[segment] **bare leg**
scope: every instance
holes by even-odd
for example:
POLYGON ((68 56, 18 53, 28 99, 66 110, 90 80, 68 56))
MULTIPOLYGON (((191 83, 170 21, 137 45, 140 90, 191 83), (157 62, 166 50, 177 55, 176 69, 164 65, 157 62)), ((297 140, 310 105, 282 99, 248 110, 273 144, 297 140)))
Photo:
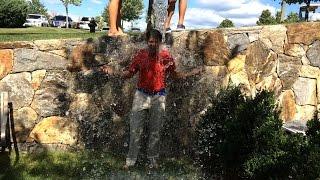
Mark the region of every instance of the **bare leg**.
POLYGON ((165 29, 170 27, 170 23, 175 10, 175 6, 176 0, 168 0, 168 5, 167 14, 167 18, 165 22, 165 29))
POLYGON ((109 6, 109 25, 110 27, 108 35, 111 36, 115 36, 119 35, 119 33, 117 27, 117 20, 119 12, 119 10, 120 6, 119 6, 121 1, 119 0, 111 0, 109 6))
POLYGON ((184 23, 184 19, 187 7, 187 0, 179 0, 179 20, 178 24, 182 24, 181 25, 184 23))
POLYGON ((122 35, 123 33, 122 29, 120 28, 122 28, 121 23, 121 11, 120 13, 122 6, 122 0, 120 0, 120 3, 118 9, 117 24, 117 29, 119 33, 119 35, 122 35))

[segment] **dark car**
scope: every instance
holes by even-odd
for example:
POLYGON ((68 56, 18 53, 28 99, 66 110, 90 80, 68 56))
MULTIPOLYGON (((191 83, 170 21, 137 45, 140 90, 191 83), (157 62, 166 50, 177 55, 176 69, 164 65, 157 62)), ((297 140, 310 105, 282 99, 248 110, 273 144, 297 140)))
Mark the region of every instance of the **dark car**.
MULTIPOLYGON (((58 15, 59 16, 54 16, 50 21, 50 25, 53 27, 66 27, 66 16, 58 15)), ((70 17, 68 17, 69 25, 68 27, 71 28, 72 20, 70 17)))

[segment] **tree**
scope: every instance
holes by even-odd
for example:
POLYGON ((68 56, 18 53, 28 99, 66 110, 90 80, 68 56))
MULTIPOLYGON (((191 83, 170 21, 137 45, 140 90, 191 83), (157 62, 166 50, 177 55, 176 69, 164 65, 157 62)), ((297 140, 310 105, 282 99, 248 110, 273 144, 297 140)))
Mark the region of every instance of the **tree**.
POLYGON ((25 0, 0 0, 0 5, 1 3, 0 10, 0 28, 11 28, 20 27, 25 23, 28 10, 28 5, 25 0))
POLYGON ((263 10, 261 15, 260 16, 258 22, 257 20, 257 25, 269 25, 276 24, 276 19, 272 16, 270 11, 268 10, 263 10))
MULTIPOLYGON (((132 21, 140 18, 141 13, 142 15, 143 5, 143 1, 141 0, 123 0, 121 11, 121 20, 130 21, 132 21)), ((108 3, 105 8, 103 12, 102 16, 107 23, 109 23, 109 13, 108 9, 109 7, 109 3, 108 3)))
POLYGON ((277 24, 279 24, 283 22, 285 20, 283 19, 282 21, 282 12, 281 11, 277 11, 276 13, 275 20, 277 24))
POLYGON ((109 7, 109 2, 105 7, 103 12, 101 16, 103 17, 104 21, 106 21, 109 26, 109 9, 108 11, 109 7))
POLYGON ((219 28, 225 28, 234 27, 234 23, 230 20, 228 19, 224 19, 220 24, 218 27, 219 28))
POLYGON ((47 17, 49 16, 47 12, 47 10, 44 5, 39 1, 41 0, 32 0, 28 1, 28 7, 29 5, 28 14, 42 14, 46 16, 47 17))
POLYGON ((299 17, 297 13, 291 12, 288 16, 286 20, 284 21, 287 23, 295 23, 300 21, 299 17))
POLYGON ((135 20, 139 18, 142 13, 143 7, 143 1, 141 0, 124 0, 123 3, 123 5, 121 9, 121 14, 122 20, 129 21, 135 20))
POLYGON ((67 15, 66 22, 66 28, 70 27, 69 26, 69 21, 68 19, 69 15, 68 17, 69 12, 68 11, 68 7, 70 4, 73 5, 77 6, 81 5, 82 0, 60 0, 63 4, 66 10, 66 17, 67 15))

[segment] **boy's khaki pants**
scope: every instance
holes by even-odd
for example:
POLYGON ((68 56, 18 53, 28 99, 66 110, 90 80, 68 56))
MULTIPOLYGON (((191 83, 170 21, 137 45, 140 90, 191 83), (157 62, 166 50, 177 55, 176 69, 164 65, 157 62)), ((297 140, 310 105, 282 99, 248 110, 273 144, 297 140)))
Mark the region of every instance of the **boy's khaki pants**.
POLYGON ((133 166, 137 159, 141 144, 141 139, 143 132, 144 127, 144 123, 148 123, 149 133, 150 131, 148 142, 147 157, 149 160, 153 160, 159 157, 159 147, 160 131, 163 125, 164 118, 165 114, 165 102, 166 96, 162 95, 148 95, 144 93, 137 90, 134 96, 133 105, 130 117, 130 134, 129 151, 127 156, 126 163, 129 166, 133 166), (149 122, 147 122, 147 113, 151 113, 150 114, 149 122))

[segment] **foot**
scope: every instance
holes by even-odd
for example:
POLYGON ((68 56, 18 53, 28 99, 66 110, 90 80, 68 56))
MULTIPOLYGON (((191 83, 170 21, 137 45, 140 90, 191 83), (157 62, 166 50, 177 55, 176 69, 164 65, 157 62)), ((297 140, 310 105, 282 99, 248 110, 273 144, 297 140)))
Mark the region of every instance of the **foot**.
POLYGON ((123 170, 126 171, 128 171, 134 166, 130 166, 126 164, 123 166, 123 170))
POLYGON ((110 37, 116 37, 125 35, 122 31, 121 33, 119 32, 109 32, 108 35, 110 37))
POLYGON ((183 24, 179 24, 178 23, 177 28, 176 30, 181 31, 181 30, 185 30, 185 26, 183 24))
POLYGON ((123 30, 120 28, 118 28, 118 32, 121 34, 124 34, 123 30))
POLYGON ((165 33, 171 33, 172 31, 170 27, 165 29, 165 33))

